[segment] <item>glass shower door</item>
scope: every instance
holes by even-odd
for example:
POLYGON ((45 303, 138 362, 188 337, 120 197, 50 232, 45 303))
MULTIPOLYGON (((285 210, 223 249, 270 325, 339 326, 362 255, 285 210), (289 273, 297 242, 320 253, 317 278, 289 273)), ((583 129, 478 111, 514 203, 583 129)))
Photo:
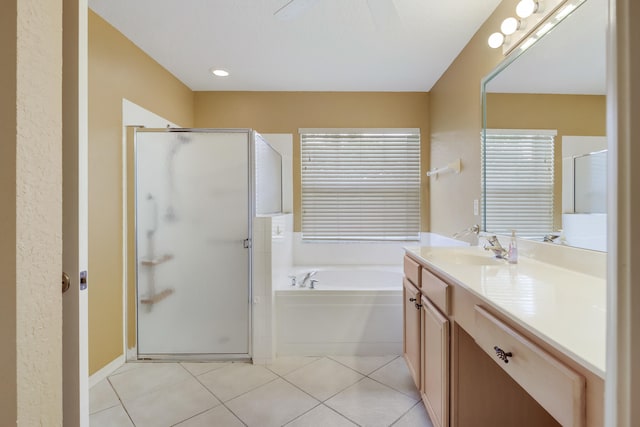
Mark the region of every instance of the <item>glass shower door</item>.
POLYGON ((246 131, 170 131, 164 130, 143 130, 136 132, 136 200, 137 320, 138 356, 167 355, 248 355, 250 331, 250 253, 245 240, 250 236, 251 189, 250 172, 251 134, 246 131))

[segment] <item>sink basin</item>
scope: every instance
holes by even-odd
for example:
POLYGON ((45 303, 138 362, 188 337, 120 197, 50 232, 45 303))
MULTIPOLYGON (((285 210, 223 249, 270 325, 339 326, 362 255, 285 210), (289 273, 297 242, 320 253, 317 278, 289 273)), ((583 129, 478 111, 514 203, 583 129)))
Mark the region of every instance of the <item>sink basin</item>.
POLYGON ((489 265, 506 265, 506 260, 493 257, 490 252, 469 251, 453 250, 444 250, 440 251, 433 251, 426 255, 426 258, 434 262, 445 263, 460 265, 474 265, 478 266, 489 265))

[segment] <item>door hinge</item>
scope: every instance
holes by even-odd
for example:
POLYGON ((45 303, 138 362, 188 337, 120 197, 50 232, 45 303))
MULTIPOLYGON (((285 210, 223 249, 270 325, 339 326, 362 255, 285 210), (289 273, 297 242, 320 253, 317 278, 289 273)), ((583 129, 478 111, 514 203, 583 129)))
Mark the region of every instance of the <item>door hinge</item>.
POLYGON ((243 247, 246 249, 251 248, 251 239, 248 239, 248 238, 243 241, 243 247))

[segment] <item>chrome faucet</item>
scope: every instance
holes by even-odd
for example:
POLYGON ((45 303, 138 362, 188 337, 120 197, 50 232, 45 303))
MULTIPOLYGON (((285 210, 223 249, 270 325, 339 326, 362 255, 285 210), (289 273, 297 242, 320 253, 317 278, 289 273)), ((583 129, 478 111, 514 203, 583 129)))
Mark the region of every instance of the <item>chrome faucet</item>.
POLYGON ((471 234, 479 235, 480 231, 480 227, 477 223, 459 232, 455 233, 452 237, 456 239, 460 237, 462 237, 471 234))
POLYGON ((310 280, 309 279, 317 274, 317 271, 310 271, 305 274, 302 281, 299 285, 301 287, 306 287, 306 283, 310 280))
POLYGON ((483 245, 485 250, 490 250, 494 252, 496 258, 506 259, 508 255, 508 251, 501 245, 496 235, 489 236, 483 236, 487 241, 487 245, 483 245))

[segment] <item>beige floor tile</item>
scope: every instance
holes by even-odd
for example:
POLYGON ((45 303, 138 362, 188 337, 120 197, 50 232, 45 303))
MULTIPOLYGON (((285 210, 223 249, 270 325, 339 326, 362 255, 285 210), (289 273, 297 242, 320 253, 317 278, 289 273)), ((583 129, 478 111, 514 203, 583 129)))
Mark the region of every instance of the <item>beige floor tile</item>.
POLYGON ((90 415, 90 427, 134 427, 134 425, 121 405, 113 407, 90 415))
POLYGON ((434 427, 429 417, 422 401, 420 401, 406 414, 399 419, 392 427, 434 427))
POLYGON ((138 368, 147 364, 152 363, 150 362, 127 362, 120 367, 112 374, 110 375, 116 375, 138 368))
POLYGON ((286 379, 319 400, 323 401, 358 381, 364 377, 362 375, 334 361, 327 358, 322 358, 295 371, 285 376, 286 379))
POLYGON ((246 424, 250 427, 272 427, 281 426, 309 410, 320 403, 319 402, 282 379, 278 379, 253 390, 226 403, 226 406, 246 424))
POLYGON ((330 358, 364 375, 368 375, 378 369, 392 361, 398 357, 397 355, 390 355, 388 356, 330 356, 330 358))
POLYGON ((104 379, 90 389, 89 394, 89 408, 91 414, 101 411, 105 409, 120 405, 120 401, 108 380, 104 379))
POLYGON ((381 427, 389 426, 409 410, 418 401, 368 378, 366 378, 327 400, 325 404, 351 420, 362 426, 381 427))
POLYGON ((222 368, 211 371, 199 376, 198 379, 221 400, 225 402, 264 384, 265 384, 279 377, 264 367, 243 363, 234 363, 222 368))
POLYGON ((415 399, 420 399, 419 391, 417 389, 404 359, 400 357, 369 375, 369 377, 407 395, 415 399))
POLYGON ((277 357, 273 363, 274 364, 267 365, 266 367, 280 376, 284 376, 294 371, 315 361, 319 360, 319 357, 295 356, 277 357))
POLYGON ((285 425, 288 427, 354 427, 358 426, 324 405, 320 405, 285 425))
POLYGON ((197 376, 216 369, 219 369, 229 364, 229 362, 183 362, 179 363, 192 374, 197 376))
POLYGON ((219 404, 218 400, 201 384, 195 378, 191 377, 184 381, 166 386, 131 400, 124 400, 124 406, 137 427, 151 427, 170 426, 187 419, 194 415, 205 411, 219 404))
POLYGON ((179 363, 146 363, 139 367, 120 374, 110 376, 109 380, 119 397, 123 400, 128 400, 145 394, 159 388, 192 378, 193 378, 179 363))
POLYGON ((176 425, 176 427, 211 427, 215 426, 226 427, 244 427, 244 424, 232 413, 225 407, 220 405, 204 413, 198 415, 183 422, 176 425))

